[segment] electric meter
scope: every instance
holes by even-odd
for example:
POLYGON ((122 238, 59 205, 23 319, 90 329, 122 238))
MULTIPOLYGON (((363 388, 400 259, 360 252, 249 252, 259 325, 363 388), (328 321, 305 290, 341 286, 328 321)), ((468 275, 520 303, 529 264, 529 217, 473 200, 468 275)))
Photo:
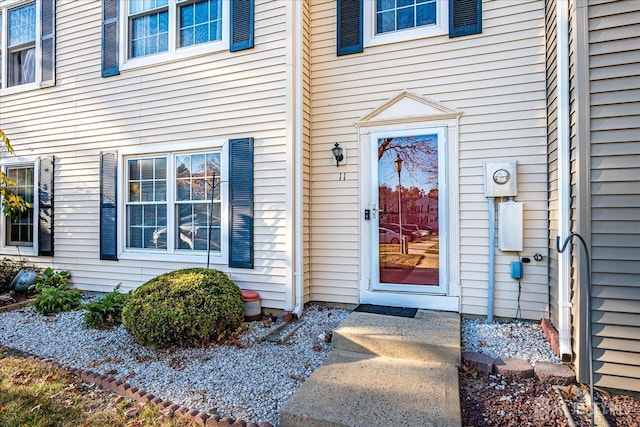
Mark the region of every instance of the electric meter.
POLYGON ((510 174, 509 171, 503 168, 501 168, 496 170, 493 174, 493 180, 496 184, 503 185, 508 182, 510 178, 510 174))
POLYGON ((485 197, 512 197, 517 195, 517 185, 516 164, 516 160, 505 160, 503 161, 489 162, 484 164, 484 177, 485 197))

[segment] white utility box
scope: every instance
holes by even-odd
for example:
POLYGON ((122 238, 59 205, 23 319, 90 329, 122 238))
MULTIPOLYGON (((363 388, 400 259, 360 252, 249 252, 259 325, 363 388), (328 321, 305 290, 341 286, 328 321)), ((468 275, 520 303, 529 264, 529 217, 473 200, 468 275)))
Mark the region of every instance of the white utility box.
POLYGON ((511 160, 509 161, 505 161, 489 162, 484 164, 484 182, 485 196, 489 198, 492 197, 512 197, 517 195, 517 187, 516 164, 516 160, 511 160))
POLYGON ((499 203, 498 232, 498 246, 500 251, 514 251, 519 252, 523 250, 523 202, 508 201, 499 203))

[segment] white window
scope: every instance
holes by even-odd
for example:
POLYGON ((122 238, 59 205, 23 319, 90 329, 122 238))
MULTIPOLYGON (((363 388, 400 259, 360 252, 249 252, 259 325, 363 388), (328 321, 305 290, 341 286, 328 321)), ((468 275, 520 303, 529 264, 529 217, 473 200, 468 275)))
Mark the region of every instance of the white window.
MULTIPOLYGON (((14 89, 18 90, 35 88, 44 83, 43 80, 47 80, 47 84, 53 82, 53 31, 52 21, 47 23, 46 54, 47 69, 45 78, 43 75, 43 42, 44 44, 42 21, 42 0, 7 0, 0 2, 0 89, 14 89)), ((53 3, 49 0, 45 0, 47 7, 47 19, 53 19, 53 3)))
POLYGON ((16 255, 37 255, 38 239, 38 199, 37 195, 38 187, 37 177, 38 173, 38 162, 31 159, 14 158, 10 159, 15 162, 3 164, 2 170, 14 184, 10 186, 14 193, 22 197, 30 206, 24 211, 12 216, 7 217, 2 214, 0 220, 0 226, 2 230, 0 241, 0 249, 3 254, 16 255))
POLYGON ((7 167, 6 172, 7 178, 15 184, 10 186, 16 195, 20 196, 26 202, 30 205, 26 210, 6 218, 6 232, 5 241, 8 246, 33 246, 34 242, 34 167, 30 165, 7 167))
POLYGON ((221 216, 223 197, 220 184, 221 180, 221 152, 208 150, 188 153, 172 153, 131 157, 125 158, 126 178, 125 208, 126 206, 125 251, 153 251, 157 253, 204 253, 208 250, 215 254, 220 254, 222 249, 221 216))
POLYGON ((448 34, 448 1, 442 0, 378 0, 364 2, 364 25, 365 45, 370 46, 439 35, 448 34))
POLYGON ((0 10, 0 57, 2 61, 2 76, 3 87, 10 87, 32 83, 36 82, 36 39, 36 31, 38 21, 36 11, 36 1, 26 3, 16 4, 12 7, 6 7, 0 10))
POLYGON ((171 58, 198 54, 228 48, 225 36, 228 32, 228 1, 218 0, 128 0, 123 8, 126 19, 121 20, 124 24, 122 31, 128 47, 122 62, 126 66, 127 62, 137 65, 167 60, 171 58))

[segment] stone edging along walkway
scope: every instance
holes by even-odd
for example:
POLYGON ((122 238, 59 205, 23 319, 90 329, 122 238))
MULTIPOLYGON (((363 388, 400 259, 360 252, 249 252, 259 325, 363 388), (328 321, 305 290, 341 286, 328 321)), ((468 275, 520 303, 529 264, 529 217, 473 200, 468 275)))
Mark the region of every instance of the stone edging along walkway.
MULTIPOLYGON (((235 419, 231 417, 222 417, 191 409, 160 398, 143 390, 115 378, 88 370, 65 366, 54 360, 38 356, 19 350, 0 345, 0 351, 29 360, 34 360, 65 371, 79 378, 83 381, 94 383, 103 389, 108 390, 141 403, 153 405, 167 415, 171 414, 191 421, 202 427, 273 427, 271 423, 265 422, 246 422, 241 419, 235 419)), ((26 300, 0 308, 0 313, 20 309, 29 304, 32 300, 26 300)))

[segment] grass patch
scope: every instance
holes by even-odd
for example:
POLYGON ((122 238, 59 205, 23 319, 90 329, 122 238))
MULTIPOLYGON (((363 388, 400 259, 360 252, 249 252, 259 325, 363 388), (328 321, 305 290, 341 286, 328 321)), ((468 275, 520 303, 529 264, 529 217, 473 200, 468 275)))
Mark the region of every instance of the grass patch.
POLYGON ((148 405, 142 406, 135 402, 111 392, 104 391, 96 386, 86 384, 63 370, 52 367, 38 361, 10 355, 3 351, 0 354, 0 425, 6 427, 58 427, 62 426, 99 427, 125 426, 130 427, 152 426, 159 427, 188 427, 196 424, 185 420, 166 416, 148 405))
POLYGON ((406 254, 387 252, 381 252, 379 258, 380 262, 380 266, 384 268, 408 268, 413 269, 417 265, 423 255, 417 254, 406 254))

